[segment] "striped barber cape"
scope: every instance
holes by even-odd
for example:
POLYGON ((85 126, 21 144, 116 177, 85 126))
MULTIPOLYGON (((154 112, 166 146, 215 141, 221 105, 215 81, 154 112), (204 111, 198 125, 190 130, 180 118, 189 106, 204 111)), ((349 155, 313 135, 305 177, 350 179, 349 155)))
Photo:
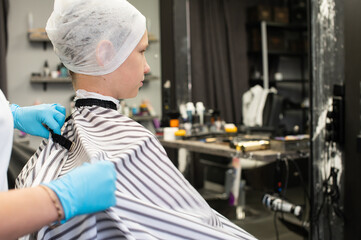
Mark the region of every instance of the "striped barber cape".
POLYGON ((73 142, 73 147, 69 150, 54 142, 52 138, 43 141, 37 151, 30 159, 19 175, 16 181, 17 188, 22 188, 34 186, 56 179, 85 162, 110 161, 114 163, 117 172, 116 195, 116 205, 103 212, 75 217, 63 224, 54 228, 46 226, 37 232, 23 237, 23 239, 139 239, 254 239, 254 237, 212 209, 200 195, 183 176, 168 158, 164 149, 156 137, 140 124, 112 109, 96 106, 82 106, 76 108, 69 120, 65 123, 62 136, 73 142))

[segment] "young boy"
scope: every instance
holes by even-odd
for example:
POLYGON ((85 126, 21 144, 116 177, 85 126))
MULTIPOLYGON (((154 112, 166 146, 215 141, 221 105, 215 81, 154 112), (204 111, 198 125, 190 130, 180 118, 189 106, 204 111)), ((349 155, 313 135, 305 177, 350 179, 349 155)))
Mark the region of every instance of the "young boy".
POLYGON ((71 169, 85 162, 96 162, 100 159, 113 162, 117 172, 116 206, 104 212, 76 217, 53 229, 43 228, 37 233, 37 237, 43 239, 191 239, 253 239, 255 238, 213 210, 170 161, 156 137, 141 125, 117 112, 118 100, 135 97, 143 84, 144 74, 150 71, 144 53, 148 45, 145 17, 141 13, 125 0, 55 0, 54 11, 48 21, 46 29, 55 51, 65 66, 71 71, 76 92, 76 108, 71 118, 65 125, 63 136, 72 142, 72 147, 68 150, 60 146, 51 139, 43 143, 19 176, 18 181, 19 186, 26 187, 61 176, 71 169))

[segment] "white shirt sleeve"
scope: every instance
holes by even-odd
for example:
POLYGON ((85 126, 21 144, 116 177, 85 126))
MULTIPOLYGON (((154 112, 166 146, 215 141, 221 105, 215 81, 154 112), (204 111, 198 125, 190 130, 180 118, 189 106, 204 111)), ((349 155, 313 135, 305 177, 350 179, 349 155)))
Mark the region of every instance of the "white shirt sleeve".
POLYGON ((1 135, 0 142, 0 191, 8 191, 7 174, 8 167, 12 148, 14 125, 13 127, 13 118, 9 106, 9 104, 4 95, 0 89, 0 137, 1 135))

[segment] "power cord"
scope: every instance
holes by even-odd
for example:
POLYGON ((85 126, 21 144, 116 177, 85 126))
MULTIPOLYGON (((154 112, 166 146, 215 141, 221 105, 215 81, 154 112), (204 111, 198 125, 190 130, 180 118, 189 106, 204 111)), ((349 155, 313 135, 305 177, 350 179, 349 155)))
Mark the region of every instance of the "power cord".
MULTIPOLYGON (((322 201, 320 206, 316 213, 312 223, 317 223, 320 217, 322 210, 325 208, 329 234, 329 238, 332 239, 332 230, 331 232, 332 227, 330 223, 330 212, 332 209, 336 216, 342 219, 342 221, 346 221, 345 220, 344 212, 340 206, 340 193, 338 183, 338 175, 340 170, 333 166, 331 166, 329 175, 322 183, 322 201), (326 203, 326 208, 324 207, 326 203)), ((331 155, 328 155, 327 154, 327 159, 333 159, 337 153, 335 151, 331 151, 331 155)), ((330 142, 327 148, 327 153, 329 153, 331 149, 332 143, 330 142)), ((320 230, 317 226, 317 233, 318 239, 320 239, 320 230)))
POLYGON ((336 215, 343 220, 344 220, 344 213, 339 204, 340 197, 340 193, 337 181, 339 171, 340 170, 334 167, 331 167, 330 175, 329 176, 323 183, 324 192, 325 196, 329 198, 332 208, 336 215))
POLYGON ((275 230, 276 240, 279 240, 279 233, 277 223, 277 216, 278 212, 276 211, 274 214, 274 220, 273 218, 274 222, 274 226, 275 230))
MULTIPOLYGON (((286 176, 284 180, 284 186, 282 190, 278 189, 277 190, 279 197, 284 200, 286 199, 286 195, 288 187, 289 177, 290 171, 289 162, 291 162, 294 166, 295 167, 301 182, 304 192, 304 198, 305 196, 304 202, 305 206, 311 205, 310 204, 310 198, 309 193, 300 168, 298 164, 294 158, 285 157, 281 158, 279 154, 277 161, 277 165, 278 169, 276 170, 280 171, 280 166, 279 164, 283 162, 285 165, 285 174, 286 176)), ((274 225, 276 237, 277 240, 279 239, 279 232, 277 224, 277 217, 278 211, 276 211, 274 215, 274 225)), ((301 219, 303 227, 304 226, 309 226, 309 222, 306 218, 306 215, 298 216, 303 218, 301 219)), ((303 152, 299 152, 299 158, 305 158, 309 157, 309 155, 303 152)), ((285 220, 284 217, 283 212, 281 212, 281 219, 285 220)), ((282 200, 281 205, 281 209, 283 208, 282 206, 283 202, 282 200)), ((304 230, 308 232, 307 228, 304 230)), ((278 186, 280 185, 279 183, 278 186)))

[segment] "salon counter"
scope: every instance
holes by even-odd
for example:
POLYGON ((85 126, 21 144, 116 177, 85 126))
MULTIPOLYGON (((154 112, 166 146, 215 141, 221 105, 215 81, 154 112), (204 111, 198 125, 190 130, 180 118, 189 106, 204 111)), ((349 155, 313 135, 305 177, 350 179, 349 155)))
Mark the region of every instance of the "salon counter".
MULTIPOLYGON (((160 139, 161 144, 166 148, 173 148, 177 149, 184 148, 191 152, 207 154, 216 156, 225 157, 232 157, 236 153, 236 149, 230 147, 228 143, 206 143, 201 141, 191 140, 176 140, 172 141, 160 139)), ((243 153, 242 157, 246 159, 250 159, 267 163, 275 161, 279 153, 282 158, 286 156, 291 158, 295 158, 299 157, 300 153, 296 151, 283 152, 271 150, 270 148, 266 150, 249 151, 243 153)))

